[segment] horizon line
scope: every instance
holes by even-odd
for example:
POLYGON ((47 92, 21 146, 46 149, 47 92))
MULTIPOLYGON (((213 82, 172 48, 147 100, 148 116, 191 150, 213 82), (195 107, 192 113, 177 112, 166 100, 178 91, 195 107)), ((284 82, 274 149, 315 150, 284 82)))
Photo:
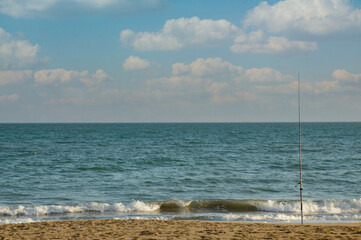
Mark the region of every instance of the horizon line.
MULTIPOLYGON (((74 122, 68 121, 70 122, 0 122, 0 124, 192 124, 196 123, 205 124, 211 123, 209 124, 216 123, 271 123, 298 123, 298 121, 208 121, 210 122, 204 121, 153 121, 127 122, 126 121, 122 122, 100 122, 102 121, 96 122, 74 122)), ((361 123, 361 121, 304 121, 300 123, 361 123)))

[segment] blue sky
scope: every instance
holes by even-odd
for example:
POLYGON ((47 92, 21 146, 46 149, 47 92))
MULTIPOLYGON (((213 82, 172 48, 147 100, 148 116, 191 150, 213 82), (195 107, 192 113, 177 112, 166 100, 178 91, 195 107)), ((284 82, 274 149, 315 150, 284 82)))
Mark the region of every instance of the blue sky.
POLYGON ((331 0, 238 1, 234 0, 215 1, 132 0, 0 0, 0 122, 256 122, 297 121, 297 72, 301 75, 302 121, 361 121, 361 1, 331 0))

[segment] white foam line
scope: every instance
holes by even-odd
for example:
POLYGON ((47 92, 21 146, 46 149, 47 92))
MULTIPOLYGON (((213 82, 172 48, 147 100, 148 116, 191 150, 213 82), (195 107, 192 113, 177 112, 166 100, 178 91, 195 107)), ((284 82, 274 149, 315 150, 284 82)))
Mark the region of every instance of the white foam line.
POLYGON ((134 212, 150 212, 159 210, 159 205, 155 204, 146 203, 139 201, 134 201, 126 206, 122 203, 117 203, 113 204, 92 202, 91 203, 75 205, 52 205, 30 206, 26 206, 20 205, 16 207, 0 206, 0 216, 41 216, 55 214, 73 213, 94 212, 134 212))

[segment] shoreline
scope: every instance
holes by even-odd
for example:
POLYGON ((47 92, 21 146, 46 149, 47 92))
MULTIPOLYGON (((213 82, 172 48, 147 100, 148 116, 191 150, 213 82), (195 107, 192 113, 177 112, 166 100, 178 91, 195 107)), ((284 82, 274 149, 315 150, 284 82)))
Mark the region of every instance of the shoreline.
POLYGON ((218 222, 204 221, 182 220, 123 220, 102 219, 98 220, 71 220, 8 224, 0 225, 0 239, 17 239, 21 238, 32 239, 361 239, 361 222, 319 223, 305 223, 303 226, 298 223, 278 223, 234 222, 218 222))

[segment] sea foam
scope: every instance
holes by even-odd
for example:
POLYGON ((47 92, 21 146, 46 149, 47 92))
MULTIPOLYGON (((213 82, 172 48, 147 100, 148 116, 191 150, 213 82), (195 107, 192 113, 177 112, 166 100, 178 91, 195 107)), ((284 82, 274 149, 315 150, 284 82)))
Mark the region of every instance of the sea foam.
POLYGON ((29 206, 25 206, 21 205, 17 206, 0 206, 0 216, 41 216, 55 214, 79 213, 90 212, 97 212, 101 213, 108 212, 147 212, 156 211, 159 209, 159 205, 138 201, 134 201, 128 204, 118 203, 111 204, 105 203, 92 202, 84 204, 72 205, 51 205, 29 206))
MULTIPOLYGON (((304 213, 326 213, 330 214, 349 213, 361 213, 361 197, 360 199, 344 200, 336 200, 314 201, 304 201, 303 203, 304 213)), ((273 212, 295 213, 300 212, 300 201, 277 201, 269 200, 267 201, 255 201, 255 205, 260 211, 273 212)))
MULTIPOLYGON (((184 201, 176 200, 178 201, 150 202, 135 201, 126 204, 120 203, 106 203, 92 202, 83 204, 69 205, 51 205, 29 206, 17 205, 19 206, 0 206, 0 216, 41 216, 55 214, 95 212, 103 213, 110 212, 120 213, 139 212, 202 212, 223 212, 227 213, 248 212, 266 212, 290 214, 300 212, 300 201, 278 201, 270 200, 266 201, 258 200, 204 200, 184 201)), ((361 214, 361 197, 360 199, 344 200, 308 201, 304 201, 304 214, 361 214)))
MULTIPOLYGON (((68 205, 13 206, 0 206, 0 224, 37 221, 41 221, 49 219, 62 219, 77 218, 77 216, 90 218, 106 216, 111 218, 134 219, 140 218, 153 219, 191 219, 229 221, 264 221, 268 222, 281 221, 289 222, 298 221, 300 217, 300 201, 294 201, 254 200, 200 200, 184 201, 176 200, 168 201, 146 202, 135 200, 129 203, 109 203, 91 202, 82 204, 68 205)), ((304 217, 305 221, 361 221, 361 197, 360 199, 344 200, 308 201, 304 201, 304 217)))

